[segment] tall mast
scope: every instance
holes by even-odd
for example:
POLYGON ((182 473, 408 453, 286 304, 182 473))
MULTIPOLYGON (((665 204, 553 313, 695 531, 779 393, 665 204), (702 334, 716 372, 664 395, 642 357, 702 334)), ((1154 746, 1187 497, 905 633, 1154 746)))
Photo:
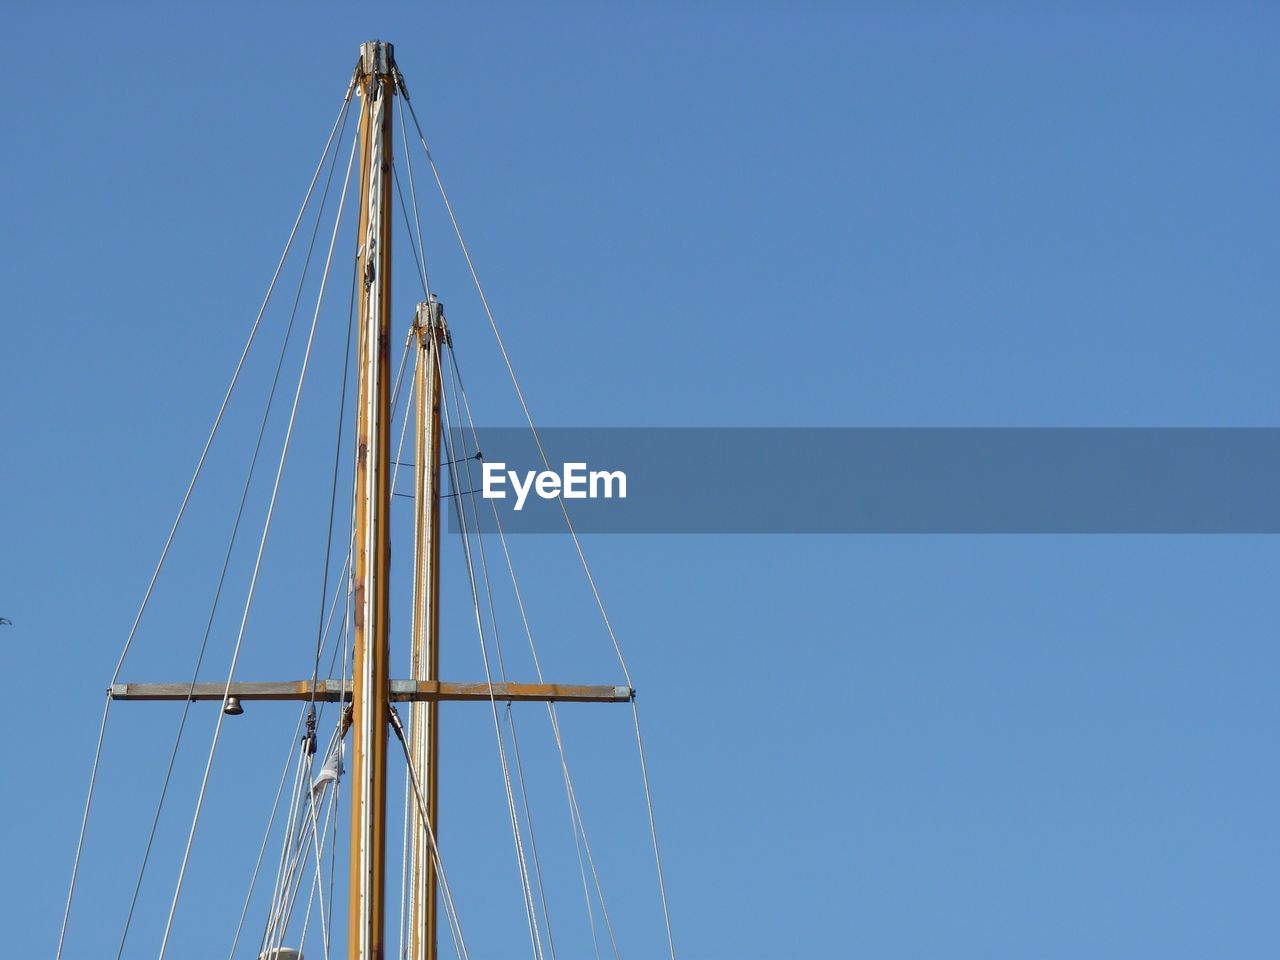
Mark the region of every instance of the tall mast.
MULTIPOLYGON (((441 347, 447 335, 442 304, 431 294, 429 301, 419 304, 413 332, 418 349, 415 373, 415 547, 411 676, 413 680, 439 681, 439 599, 441 427, 440 409, 441 347)), ((438 701, 419 702, 412 705, 412 755, 424 796, 425 816, 415 811, 410 839, 409 960, 435 960, 437 945, 437 880, 432 852, 432 837, 438 837, 438 701)))
POLYGON ((388 726, 393 726, 410 759, 415 806, 410 837, 411 900, 410 960, 437 960, 438 892, 434 839, 438 836, 438 703, 442 701, 628 703, 635 697, 631 686, 512 682, 452 682, 439 679, 439 596, 442 350, 450 341, 442 306, 433 295, 418 307, 413 333, 419 350, 416 367, 415 560, 411 679, 389 680, 389 598, 391 475, 391 354, 392 98, 398 90, 408 100, 389 42, 363 43, 355 78, 360 101, 360 212, 357 242, 359 276, 357 454, 355 469, 352 592, 354 638, 352 684, 333 679, 267 681, 112 683, 111 700, 219 702, 227 714, 242 714, 241 701, 352 702, 349 728, 353 737, 350 791, 352 814, 348 960, 384 960, 388 726), (391 706, 392 699, 413 704, 413 736, 411 744, 391 706))
POLYGON ((360 276, 358 408, 354 546, 353 762, 351 784, 352 833, 348 955, 351 960, 382 960, 384 954, 387 749, 388 741, 389 679, 390 451, 390 396, 391 238, 393 45, 373 40, 362 45, 356 80, 362 103, 360 118, 360 215, 358 250, 360 276))

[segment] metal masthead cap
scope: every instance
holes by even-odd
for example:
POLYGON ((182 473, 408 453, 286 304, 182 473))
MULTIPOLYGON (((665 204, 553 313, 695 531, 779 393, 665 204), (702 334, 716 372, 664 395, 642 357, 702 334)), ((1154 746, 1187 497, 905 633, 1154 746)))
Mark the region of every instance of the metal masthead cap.
POLYGON ((394 64, 394 49, 392 44, 382 41, 374 40, 363 43, 360 48, 360 54, 361 72, 373 76, 390 75, 394 64))

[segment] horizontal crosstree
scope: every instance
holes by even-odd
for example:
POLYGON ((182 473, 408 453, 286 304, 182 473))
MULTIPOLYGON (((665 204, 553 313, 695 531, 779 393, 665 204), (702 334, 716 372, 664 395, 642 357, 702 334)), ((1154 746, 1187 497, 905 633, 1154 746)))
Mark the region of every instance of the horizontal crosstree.
MULTIPOLYGON (((408 702, 475 701, 562 702, 630 702, 635 691, 626 686, 503 682, 458 682, 400 679, 389 680, 391 701, 408 702)), ((309 701, 313 699, 313 682, 306 680, 280 682, 236 681, 228 686, 225 682, 181 683, 115 683, 109 689, 111 699, 125 701, 221 701, 228 696, 244 701, 309 701)), ((351 681, 322 679, 314 684, 314 699, 319 702, 351 701, 352 697, 351 681)))

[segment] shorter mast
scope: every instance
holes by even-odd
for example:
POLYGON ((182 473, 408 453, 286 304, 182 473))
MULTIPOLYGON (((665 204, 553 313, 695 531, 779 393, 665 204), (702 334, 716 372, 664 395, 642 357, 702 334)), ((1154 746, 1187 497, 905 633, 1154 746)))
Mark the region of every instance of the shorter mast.
MULTIPOLYGON (((441 348, 447 337, 442 304, 431 294, 428 301, 419 304, 413 332, 418 347, 415 371, 415 486, 413 618, 411 668, 413 680, 439 680, 439 600, 441 429, 440 404, 441 348)), ((431 839, 438 836, 438 703, 417 701, 412 706, 412 761, 423 790, 426 817, 415 807, 411 820, 410 849, 409 960, 435 960, 437 951, 437 879, 431 839)))

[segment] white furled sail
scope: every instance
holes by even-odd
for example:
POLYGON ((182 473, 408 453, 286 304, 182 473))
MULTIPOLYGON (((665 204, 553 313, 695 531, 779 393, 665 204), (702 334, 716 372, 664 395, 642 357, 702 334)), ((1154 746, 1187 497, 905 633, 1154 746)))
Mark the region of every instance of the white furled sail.
POLYGON ((343 741, 335 739, 321 767, 312 784, 312 792, 316 793, 323 789, 326 784, 338 782, 345 771, 343 760, 343 741))

